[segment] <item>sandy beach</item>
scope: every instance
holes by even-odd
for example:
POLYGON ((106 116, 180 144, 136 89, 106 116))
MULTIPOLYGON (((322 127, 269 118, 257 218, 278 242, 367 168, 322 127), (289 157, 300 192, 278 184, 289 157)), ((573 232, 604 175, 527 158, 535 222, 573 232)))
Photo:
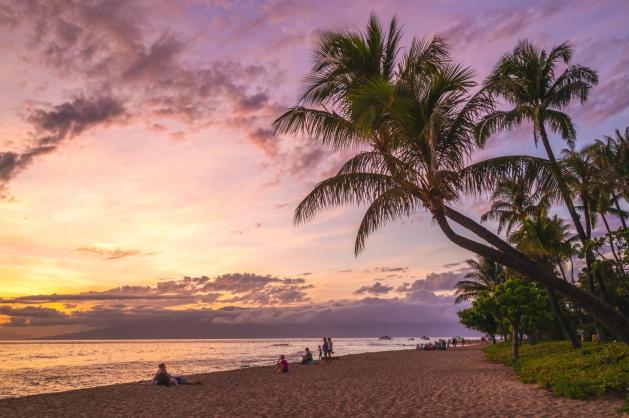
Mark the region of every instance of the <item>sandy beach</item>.
POLYGON ((518 382, 512 370, 504 366, 486 362, 479 345, 442 352, 392 351, 344 356, 327 364, 308 366, 291 364, 290 374, 273 374, 270 366, 198 375, 203 385, 193 386, 161 387, 135 383, 24 397, 0 401, 0 416, 25 417, 244 417, 473 417, 490 416, 513 417, 618 417, 622 399, 602 399, 588 402, 554 397, 546 390, 518 382))

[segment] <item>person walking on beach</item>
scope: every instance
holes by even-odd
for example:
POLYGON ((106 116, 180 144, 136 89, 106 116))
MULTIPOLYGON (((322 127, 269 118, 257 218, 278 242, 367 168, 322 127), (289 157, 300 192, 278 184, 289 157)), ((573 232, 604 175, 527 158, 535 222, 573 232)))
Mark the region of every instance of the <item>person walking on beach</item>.
POLYGON ((280 357, 277 363, 276 364, 276 368, 274 369, 274 373, 275 372, 279 370, 283 373, 287 373, 289 372, 288 363, 284 355, 280 355, 280 357))
POLYGON ((329 346, 326 338, 324 336, 323 341, 322 347, 323 353, 323 358, 327 360, 329 356, 329 346))
POLYGON ((331 338, 332 337, 328 337, 328 351, 330 359, 331 359, 334 352, 333 349, 333 344, 331 338))
POLYGON ((320 344, 318 347, 318 360, 321 361, 322 355, 322 347, 320 344))

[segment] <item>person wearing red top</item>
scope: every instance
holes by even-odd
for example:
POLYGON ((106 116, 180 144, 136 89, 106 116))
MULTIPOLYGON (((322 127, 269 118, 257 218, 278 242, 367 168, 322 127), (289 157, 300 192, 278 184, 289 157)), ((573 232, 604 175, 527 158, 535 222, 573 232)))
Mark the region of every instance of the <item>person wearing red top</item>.
POLYGON ((288 367, 288 363, 284 355, 281 355, 277 363, 276 367, 274 371, 282 370, 280 371, 287 374, 289 371, 288 367))

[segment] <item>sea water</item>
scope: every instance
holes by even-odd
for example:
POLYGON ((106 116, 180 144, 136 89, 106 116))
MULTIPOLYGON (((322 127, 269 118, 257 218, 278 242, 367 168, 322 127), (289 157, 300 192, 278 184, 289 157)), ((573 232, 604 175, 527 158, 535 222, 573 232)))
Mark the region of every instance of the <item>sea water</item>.
MULTIPOLYGON (((5 398, 123 383, 150 380, 161 362, 165 362, 170 373, 177 375, 204 373, 275 364, 280 354, 284 354, 291 361, 298 361, 307 346, 316 358, 321 339, 262 339, 148 340, 64 341, 0 341, 0 398, 5 398)), ((411 349, 418 343, 429 342, 418 338, 404 337, 391 340, 379 340, 375 338, 333 338, 334 356, 379 351, 411 349)), ((439 338, 430 338, 433 342, 439 338)))

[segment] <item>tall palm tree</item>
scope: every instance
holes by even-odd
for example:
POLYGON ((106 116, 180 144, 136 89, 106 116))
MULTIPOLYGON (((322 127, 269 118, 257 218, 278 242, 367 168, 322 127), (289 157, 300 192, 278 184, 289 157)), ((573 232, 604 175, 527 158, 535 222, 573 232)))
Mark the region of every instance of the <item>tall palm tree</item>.
MULTIPOLYGON (((373 15, 365 33, 331 33, 323 35, 315 47, 313 68, 308 76, 298 105, 290 109, 273 123, 277 134, 302 133, 336 149, 362 149, 346 162, 336 175, 317 184, 298 206, 295 213, 295 223, 301 223, 312 219, 321 210, 348 204, 364 204, 368 206, 357 233, 355 248, 357 254, 363 249, 368 235, 384 224, 422 209, 429 209, 440 228, 452 242, 490 260, 501 263, 535 280, 541 281, 573 299, 594 316, 598 317, 623 338, 629 342, 629 319, 598 298, 555 276, 479 224, 452 208, 451 204, 458 200, 468 181, 461 173, 474 146, 474 129, 481 114, 491 109, 493 104, 483 91, 472 97, 469 92, 475 85, 472 70, 453 63, 449 56, 445 42, 437 38, 430 41, 413 40, 411 48, 402 56, 397 49, 387 47, 392 32, 400 33, 394 19, 389 26, 389 33, 385 34, 373 15), (451 228, 448 219, 452 220, 480 237, 490 245, 474 241, 457 233, 451 228)), ((479 179, 479 169, 468 175, 477 179, 472 182, 479 184, 488 178, 479 179)), ((515 170, 521 160, 501 162, 515 170)))
MULTIPOLYGON (((482 145, 493 132, 510 130, 526 121, 533 124, 533 137, 536 145, 541 140, 549 160, 552 173, 556 177, 560 192, 582 244, 586 251, 586 274, 592 277, 592 266, 594 255, 587 245, 588 238, 573 201, 550 143, 547 128, 558 134, 573 148, 576 137, 576 132, 572 120, 563 110, 576 98, 582 103, 587 100, 590 89, 598 83, 598 74, 593 70, 584 66, 570 63, 573 52, 572 47, 567 43, 562 43, 548 51, 539 48, 530 41, 522 39, 510 53, 504 55, 485 83, 488 88, 507 102, 512 109, 494 111, 485 116, 477 128, 477 139, 482 145), (559 74, 561 64, 568 66, 559 74)), ((598 325, 598 334, 602 336, 605 330, 598 325)), ((605 301, 609 302, 607 295, 602 294, 605 301)))
MULTIPOLYGON (((560 163, 566 184, 570 189, 574 196, 579 200, 584 216, 586 240, 592 239, 592 230, 596 225, 597 220, 596 203, 598 198, 596 187, 596 173, 594 164, 592 162, 592 156, 588 153, 586 149, 579 152, 571 150, 563 149, 560 163)), ((597 290, 594 285, 594 277, 596 277, 600 292, 607 300, 609 297, 605 284, 599 274, 593 274, 588 270, 587 278, 591 292, 595 293, 597 290)))
MULTIPOLYGON (((523 220, 519 229, 513 232, 509 237, 510 241, 514 243, 518 249, 530 256, 535 258, 550 271, 554 271, 556 266, 560 266, 564 258, 571 248, 568 237, 567 227, 563 221, 556 216, 549 218, 543 210, 538 216, 523 220)), ((570 341, 575 348, 580 348, 581 344, 574 329, 565 316, 555 291, 551 288, 547 287, 551 307, 566 339, 570 341)))
POLYGON ((466 261, 471 271, 464 276, 464 280, 459 281, 455 286, 457 297, 454 303, 461 303, 465 301, 476 299, 481 292, 486 292, 491 294, 499 284, 503 283, 506 280, 504 267, 500 264, 481 257, 478 261, 471 259, 466 261))
POLYGON ((537 216, 543 210, 549 206, 549 198, 541 190, 531 193, 531 185, 527 182, 513 178, 509 178, 499 182, 491 197, 492 203, 490 210, 481 216, 481 222, 485 222, 488 220, 494 220, 498 221, 498 234, 504 229, 507 235, 526 218, 537 216))
POLYGON ((482 145, 494 132, 510 130, 526 121, 533 124, 533 137, 536 144, 541 140, 549 160, 552 171, 556 177, 561 194, 581 241, 585 245, 587 237, 573 203, 571 194, 563 178, 561 170, 550 143, 547 130, 557 133, 572 147, 576 139, 576 131, 570 117, 563 111, 573 99, 579 99, 582 103, 587 100, 590 89, 599 82, 596 71, 584 66, 570 63, 573 52, 572 47, 567 43, 563 43, 547 51, 525 39, 518 42, 513 51, 503 56, 494 70, 485 83, 488 88, 507 102, 513 108, 506 110, 499 110, 489 113, 482 119, 477 128, 477 139, 482 145), (568 65, 565 70, 559 74, 561 64, 568 65))

